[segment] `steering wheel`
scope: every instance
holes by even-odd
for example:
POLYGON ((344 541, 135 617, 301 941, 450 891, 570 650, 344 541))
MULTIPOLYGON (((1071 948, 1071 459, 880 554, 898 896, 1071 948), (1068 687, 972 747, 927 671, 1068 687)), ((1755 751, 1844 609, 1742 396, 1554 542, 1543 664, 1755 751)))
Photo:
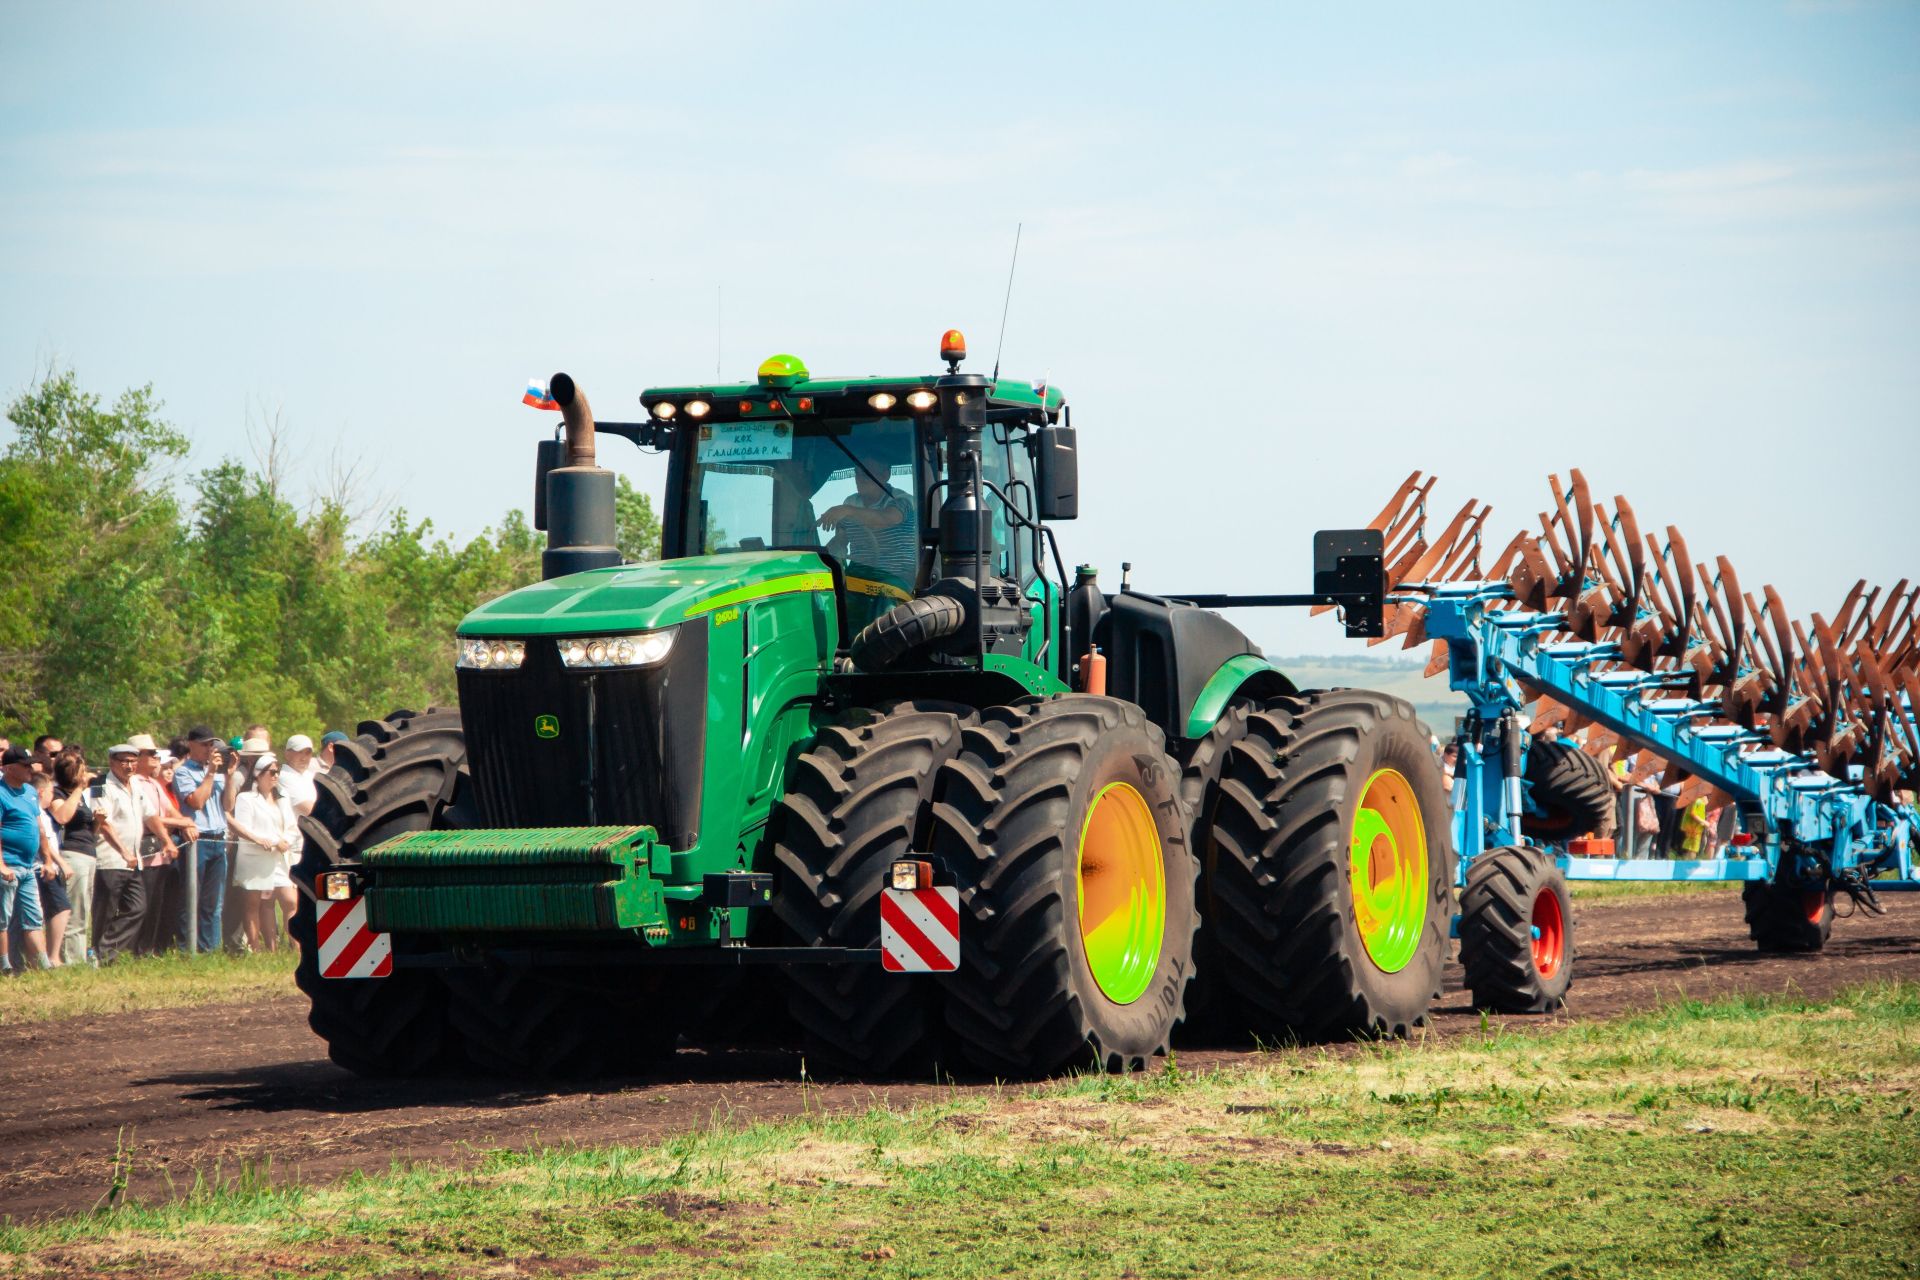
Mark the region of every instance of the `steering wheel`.
POLYGON ((850 563, 857 558, 871 564, 877 562, 881 545, 878 532, 871 527, 862 523, 842 520, 835 528, 833 537, 828 546, 830 552, 836 543, 845 549, 834 553, 844 563, 850 563))

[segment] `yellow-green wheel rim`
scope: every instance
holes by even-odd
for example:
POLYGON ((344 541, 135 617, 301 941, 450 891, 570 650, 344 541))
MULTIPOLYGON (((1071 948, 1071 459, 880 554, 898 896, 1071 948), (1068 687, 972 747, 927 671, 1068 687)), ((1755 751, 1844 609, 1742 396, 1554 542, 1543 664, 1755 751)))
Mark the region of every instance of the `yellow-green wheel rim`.
POLYGON ((1407 966, 1417 952, 1426 921, 1428 898, 1428 854, 1420 807, 1409 781, 1395 769, 1379 769, 1368 778, 1352 827, 1350 843, 1350 874, 1355 923, 1370 961, 1383 972, 1395 973, 1407 966))
POLYGON ((1122 781, 1102 787, 1090 805, 1080 838, 1076 874, 1081 942, 1088 966, 1100 990, 1115 1004, 1130 1004, 1146 992, 1158 965, 1164 936, 1166 897, 1160 838, 1149 804, 1136 788, 1122 781))

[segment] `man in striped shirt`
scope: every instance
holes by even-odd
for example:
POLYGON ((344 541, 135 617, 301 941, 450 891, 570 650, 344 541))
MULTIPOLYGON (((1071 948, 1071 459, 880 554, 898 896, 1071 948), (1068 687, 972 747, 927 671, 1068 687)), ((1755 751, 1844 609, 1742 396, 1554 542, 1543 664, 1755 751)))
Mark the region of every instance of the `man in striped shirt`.
POLYGON ((855 469, 855 489, 847 501, 829 508, 817 518, 820 528, 835 533, 831 550, 845 561, 878 570, 892 584, 909 593, 915 590, 918 567, 917 523, 913 498, 885 482, 892 468, 886 460, 862 455, 855 469))

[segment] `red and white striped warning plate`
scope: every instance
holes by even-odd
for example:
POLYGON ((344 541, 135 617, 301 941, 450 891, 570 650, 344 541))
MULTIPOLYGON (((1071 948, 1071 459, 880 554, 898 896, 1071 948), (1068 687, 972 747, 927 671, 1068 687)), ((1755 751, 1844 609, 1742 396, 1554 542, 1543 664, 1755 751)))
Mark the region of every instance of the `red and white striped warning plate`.
POLYGON ((330 979, 388 977, 392 971, 391 936, 368 929, 365 899, 357 896, 352 899, 316 902, 319 969, 323 977, 330 979))
POLYGON ((882 964, 885 971, 905 973, 948 972, 958 969, 960 957, 958 891, 954 886, 942 886, 911 890, 884 889, 880 900, 882 964))

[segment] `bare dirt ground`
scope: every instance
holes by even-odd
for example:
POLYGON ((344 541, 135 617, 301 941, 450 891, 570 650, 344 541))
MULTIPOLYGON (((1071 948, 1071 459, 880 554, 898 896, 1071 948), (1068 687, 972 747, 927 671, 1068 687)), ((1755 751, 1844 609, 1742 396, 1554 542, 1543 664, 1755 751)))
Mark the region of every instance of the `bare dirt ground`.
MULTIPOLYGON (((946 1098, 991 1087, 898 1083, 802 1085, 795 1054, 682 1050, 668 1068, 643 1078, 548 1089, 459 1080, 396 1084, 362 1082, 333 1066, 305 1023, 304 1000, 291 996, 259 1002, 140 1012, 0 1028, 0 1213, 21 1221, 89 1209, 101 1199, 111 1179, 118 1142, 132 1150, 133 1194, 148 1200, 186 1192, 199 1174, 233 1176, 245 1162, 270 1163, 274 1179, 321 1180, 353 1170, 380 1172, 396 1161, 458 1162, 488 1148, 564 1143, 646 1143, 704 1125, 717 1114, 739 1122, 823 1109, 847 1110, 946 1098)), ((1748 943, 1737 893, 1713 892, 1581 904, 1576 910, 1577 978, 1564 1019, 1599 1019, 1685 997, 1794 990, 1817 999, 1848 985, 1895 978, 1920 979, 1920 900, 1887 894, 1888 915, 1839 920, 1827 951, 1815 956, 1763 956, 1748 943)), ((1454 964, 1434 1025, 1442 1037, 1479 1028, 1454 964)), ((1180 1054, 1183 1067, 1202 1068, 1251 1059, 1245 1050, 1187 1049, 1180 1054)), ((1552 1019, 1510 1019, 1516 1025, 1553 1026, 1552 1019)))

